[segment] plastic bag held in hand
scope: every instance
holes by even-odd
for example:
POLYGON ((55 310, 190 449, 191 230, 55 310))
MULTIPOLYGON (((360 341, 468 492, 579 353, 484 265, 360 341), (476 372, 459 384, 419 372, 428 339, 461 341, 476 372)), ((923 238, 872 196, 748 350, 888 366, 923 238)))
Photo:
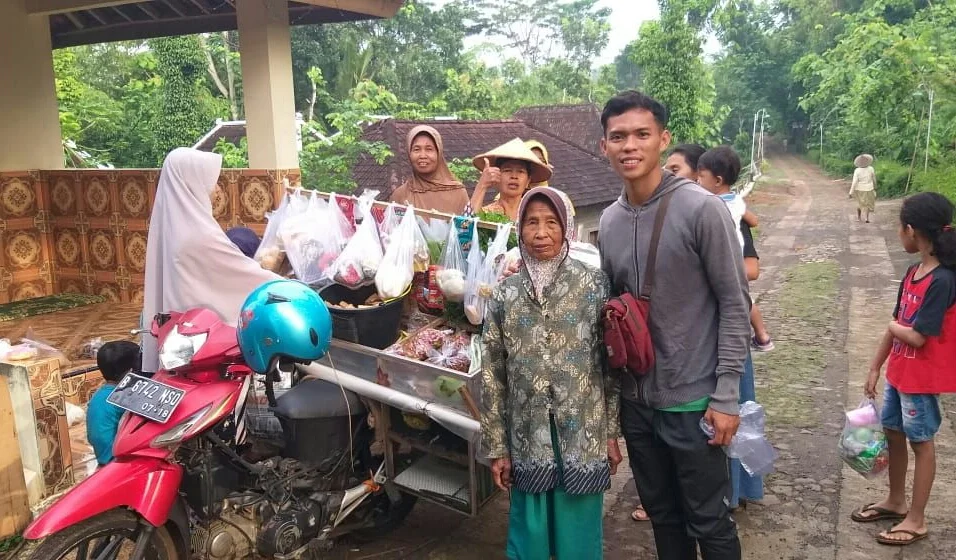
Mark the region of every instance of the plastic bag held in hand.
POLYGON ((378 226, 371 212, 373 199, 362 198, 359 202, 358 211, 361 221, 354 235, 332 267, 333 281, 353 289, 373 283, 383 257, 383 252, 378 230, 378 226))
POLYGON ((465 297, 465 287, 468 264, 460 245, 458 232, 453 228, 449 228, 446 242, 440 262, 441 268, 437 274, 439 288, 447 301, 462 302, 465 297))
POLYGON ((253 258, 264 268, 274 272, 278 272, 285 257, 285 252, 279 232, 280 227, 285 217, 289 205, 290 197, 287 193, 276 210, 266 215, 268 222, 262 240, 253 258))
POLYGON ((392 233, 391 241, 385 252, 381 263, 375 277, 375 284, 379 294, 384 300, 396 298, 404 294, 412 282, 414 274, 414 259, 416 243, 416 235, 421 235, 415 215, 414 208, 409 206, 399 225, 392 233))
MULTIPOLYGON (((765 414, 762 406, 753 401, 747 401, 740 406, 740 423, 737 433, 733 438, 730 446, 726 448, 727 456, 740 460, 743 467, 751 476, 765 476, 774 471, 774 463, 778 455, 776 451, 766 438, 765 433, 765 414)), ((715 434, 713 427, 701 417, 700 424, 701 428, 706 435, 712 438, 715 434)))
POLYGON ((841 459, 854 470, 865 477, 871 477, 879 475, 887 469, 889 462, 889 454, 887 444, 880 420, 880 413, 874 400, 867 399, 861 402, 858 408, 847 412, 845 426, 838 447, 841 459))

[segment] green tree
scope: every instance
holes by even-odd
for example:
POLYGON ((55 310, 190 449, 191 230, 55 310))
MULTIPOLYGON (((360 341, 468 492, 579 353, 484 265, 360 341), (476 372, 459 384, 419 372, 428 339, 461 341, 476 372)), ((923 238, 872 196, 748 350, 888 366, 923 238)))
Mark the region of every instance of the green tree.
POLYGON ((204 84, 206 65, 198 36, 183 36, 151 40, 149 44, 156 57, 158 74, 161 80, 162 94, 162 113, 154 131, 158 148, 164 153, 176 147, 190 146, 207 130, 213 120, 212 98, 204 84))

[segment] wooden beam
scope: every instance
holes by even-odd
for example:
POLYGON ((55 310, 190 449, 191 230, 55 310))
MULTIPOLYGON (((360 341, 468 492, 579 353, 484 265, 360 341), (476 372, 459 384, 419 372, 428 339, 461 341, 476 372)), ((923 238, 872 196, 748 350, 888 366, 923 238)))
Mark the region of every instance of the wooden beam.
POLYGON ((75 13, 68 12, 64 14, 67 19, 78 29, 83 29, 86 27, 75 13))
POLYGON ((395 15, 404 2, 404 0, 295 0, 300 3, 320 7, 333 9, 369 15, 381 18, 389 18, 395 15))
POLYGON ((135 5, 138 9, 154 20, 158 20, 161 19, 159 14, 149 3, 142 2, 135 5))
POLYGON ((103 26, 108 25, 108 23, 102 16, 98 14, 96 9, 92 9, 87 11, 88 15, 89 14, 95 19, 103 26))
POLYGON ((205 14, 209 14, 210 12, 206 6, 201 2, 198 0, 190 0, 191 3, 203 13, 205 14))
POLYGON ((186 14, 179 7, 172 3, 168 0, 161 0, 164 5, 174 12, 180 17, 186 17, 186 14))
POLYGON ((135 20, 128 15, 117 7, 113 6, 115 7, 112 7, 112 11, 113 11, 119 15, 124 19, 129 22, 134 22, 135 20))
POLYGON ((133 3, 142 0, 26 0, 27 13, 41 15, 47 15, 85 10, 91 10, 96 8, 109 7, 133 3))

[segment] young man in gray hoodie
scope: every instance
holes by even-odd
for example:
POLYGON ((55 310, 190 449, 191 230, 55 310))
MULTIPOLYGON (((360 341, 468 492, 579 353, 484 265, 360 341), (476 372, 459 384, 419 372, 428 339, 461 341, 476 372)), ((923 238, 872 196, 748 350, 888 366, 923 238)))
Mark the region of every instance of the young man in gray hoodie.
POLYGON ((644 270, 655 265, 655 278, 650 300, 649 325, 656 357, 655 369, 644 376, 624 375, 622 383, 621 424, 640 497, 653 525, 658 556, 662 560, 696 560, 698 545, 704 560, 740 560, 741 551, 735 523, 728 508, 731 491, 727 456, 721 446, 729 444, 739 425, 739 385, 750 336, 747 284, 736 230, 725 204, 706 190, 661 168, 661 155, 670 143, 665 106, 637 91, 626 91, 615 96, 604 106, 602 149, 625 184, 621 198, 602 213, 599 232, 602 266, 612 282, 612 292, 639 294, 644 270), (659 241, 656 265, 647 264, 648 250, 661 197, 672 192, 659 241), (709 439, 699 426, 702 418, 715 429, 715 436, 709 439))

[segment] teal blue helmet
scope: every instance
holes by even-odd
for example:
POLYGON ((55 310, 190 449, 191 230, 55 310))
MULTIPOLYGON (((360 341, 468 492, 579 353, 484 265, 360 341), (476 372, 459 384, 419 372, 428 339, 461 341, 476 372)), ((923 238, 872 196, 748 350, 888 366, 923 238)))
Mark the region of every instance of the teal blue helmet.
POLYGON ((331 341, 332 321, 326 305, 319 295, 305 284, 291 280, 277 280, 262 285, 250 294, 242 307, 238 324, 238 341, 246 364, 256 372, 265 373, 273 367, 277 359, 282 358, 298 362, 309 362, 325 356, 331 341))

